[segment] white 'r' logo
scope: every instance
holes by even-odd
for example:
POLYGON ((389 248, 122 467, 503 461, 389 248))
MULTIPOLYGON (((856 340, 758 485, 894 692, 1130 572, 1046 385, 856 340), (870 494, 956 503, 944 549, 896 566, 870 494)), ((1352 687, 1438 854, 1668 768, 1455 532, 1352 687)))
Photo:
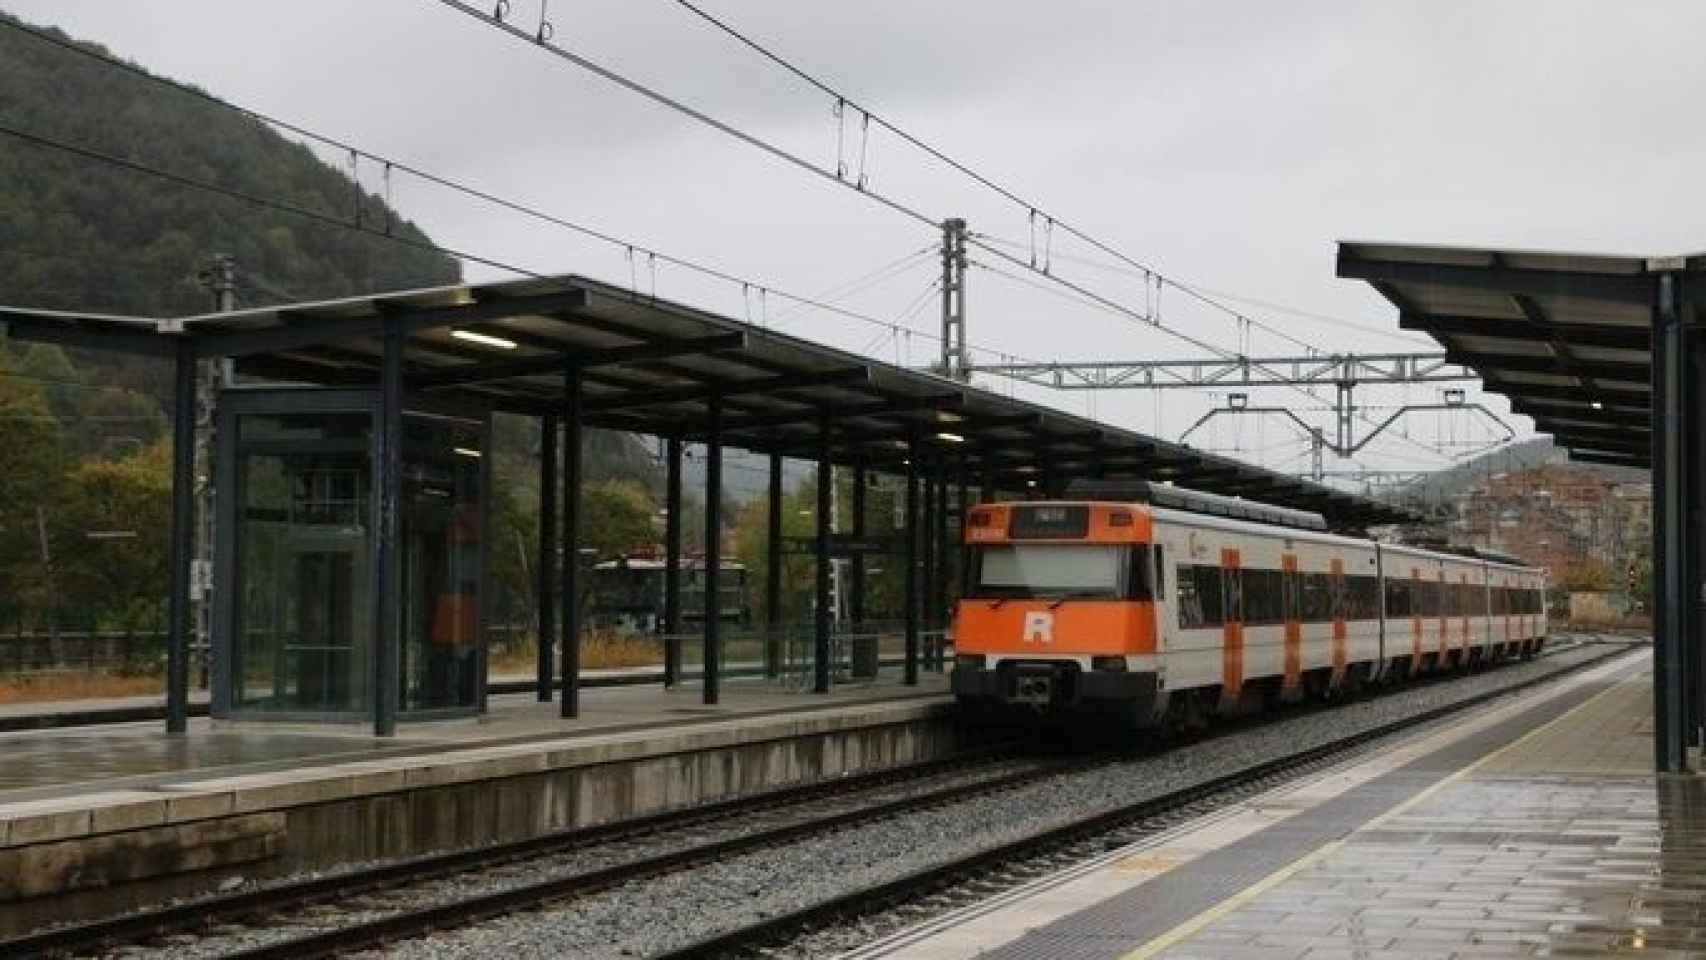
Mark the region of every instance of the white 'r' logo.
POLYGON ((1026 614, 1022 638, 1023 642, 1036 642, 1046 644, 1052 644, 1052 637, 1054 618, 1052 613, 1045 611, 1033 611, 1026 614))

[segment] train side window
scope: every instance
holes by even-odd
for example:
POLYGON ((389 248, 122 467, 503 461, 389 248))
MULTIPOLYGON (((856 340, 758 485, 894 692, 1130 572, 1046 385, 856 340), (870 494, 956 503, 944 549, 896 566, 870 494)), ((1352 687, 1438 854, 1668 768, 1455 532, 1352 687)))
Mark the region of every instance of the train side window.
POLYGON ((1241 570, 1222 568, 1222 576, 1224 603, 1224 612, 1221 622, 1230 621, 1242 622, 1244 616, 1243 591, 1243 579, 1241 570))
POLYGON ((1154 572, 1147 552, 1139 550, 1126 551, 1125 562, 1128 566, 1126 578, 1128 585, 1126 600, 1148 601, 1154 598, 1153 580, 1154 572))
POLYGON ((1153 550, 1153 565, 1155 573, 1155 584, 1154 596, 1157 601, 1165 599, 1165 572, 1166 568, 1164 546, 1160 544, 1155 544, 1153 550))
POLYGON ((1331 622, 1333 618, 1333 587, 1330 575, 1321 573, 1304 573, 1298 575, 1301 582, 1301 618, 1304 622, 1317 623, 1331 622))

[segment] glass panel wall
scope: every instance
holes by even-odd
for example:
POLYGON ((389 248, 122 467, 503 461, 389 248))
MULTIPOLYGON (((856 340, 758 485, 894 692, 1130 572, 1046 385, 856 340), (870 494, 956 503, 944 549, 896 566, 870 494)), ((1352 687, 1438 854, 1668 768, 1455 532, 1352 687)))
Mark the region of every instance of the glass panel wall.
POLYGON ((370 708, 372 629, 372 418, 367 412, 316 412, 310 413, 242 414, 236 420, 235 552, 231 703, 241 711, 320 714, 362 714, 370 708))
POLYGON ((468 711, 477 707, 481 652, 480 617, 483 424, 408 412, 404 417, 403 470, 401 498, 402 526, 403 642, 401 707, 403 711, 468 711))

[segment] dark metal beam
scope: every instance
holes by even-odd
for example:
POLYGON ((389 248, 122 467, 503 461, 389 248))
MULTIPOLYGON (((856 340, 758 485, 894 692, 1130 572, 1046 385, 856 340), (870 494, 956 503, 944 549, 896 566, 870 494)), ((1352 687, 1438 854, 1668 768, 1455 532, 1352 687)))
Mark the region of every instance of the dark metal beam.
POLYGON ((167 704, 166 733, 183 735, 187 730, 188 704, 188 657, 190 630, 189 615, 189 594, 194 548, 194 460, 196 409, 196 359, 193 341, 180 339, 173 344, 175 349, 171 508, 168 548, 169 560, 169 579, 167 639, 167 704))
POLYGON ((681 681, 681 575, 683 530, 682 525, 682 489, 683 443, 677 436, 666 439, 666 505, 664 606, 665 664, 665 686, 674 686, 681 681))
POLYGON ((722 397, 715 392, 705 398, 710 431, 706 443, 706 482, 704 568, 704 618, 702 699, 705 705, 715 705, 719 702, 722 662, 720 585, 721 548, 722 444, 720 425, 722 414, 722 397))
POLYGON ((1337 258, 1336 275, 1343 278, 1392 283, 1418 283, 1510 294, 1581 297, 1644 305, 1650 302, 1653 295, 1652 277, 1641 274, 1598 274, 1509 268, 1427 264, 1366 259, 1358 256, 1341 243, 1337 258))
POLYGON ((772 452, 769 458, 766 550, 765 641, 766 671, 768 676, 780 676, 782 657, 781 643, 783 564, 783 464, 781 455, 772 452))
POLYGON ((551 313, 585 304, 585 291, 575 290, 525 297, 496 297, 451 307, 419 308, 384 300, 376 300, 377 316, 357 318, 320 318, 283 308, 275 314, 284 322, 278 326, 249 330, 215 330, 194 322, 185 322, 185 332, 197 338, 202 355, 235 357, 279 352, 379 335, 394 321, 405 334, 438 327, 457 326, 507 317, 551 313))
POLYGON ((1501 380, 1495 375, 1482 374, 1486 390, 1514 398, 1520 397, 1550 399, 1560 399, 1590 402, 1596 399, 1606 403, 1630 404, 1650 409, 1653 394, 1646 390, 1634 390, 1622 388, 1608 388, 1602 385, 1594 389, 1584 387, 1514 383, 1501 380))
POLYGON ((578 718, 582 631, 581 577, 583 572, 579 551, 582 531, 582 468, 583 464, 584 400, 581 371, 573 366, 564 370, 563 409, 562 529, 563 557, 562 596, 562 696, 560 714, 565 719, 578 718))
MULTIPOLYGON (((1430 333, 1522 340, 1536 339, 1532 330, 1525 329, 1522 322, 1452 315, 1400 313, 1399 328, 1430 333)), ((1573 346, 1609 349, 1648 350, 1651 342, 1650 331, 1644 327, 1552 323, 1549 330, 1553 338, 1573 346)))
POLYGON ((830 670, 832 618, 831 600, 832 558, 830 553, 834 475, 830 444, 831 425, 827 417, 820 422, 818 434, 818 454, 816 468, 816 486, 814 563, 815 583, 813 687, 815 693, 828 693, 830 689, 830 670))
MULTIPOLYGON (((1545 373, 1579 378, 1603 377, 1634 382, 1646 382, 1651 372, 1646 364, 1617 361, 1592 360, 1575 363, 1561 358, 1455 351, 1447 350, 1447 362, 1469 366, 1478 373, 1486 370, 1497 371, 1545 373)), ((1513 385, 1510 389, 1521 391, 1522 385, 1513 385)))
POLYGON ((1651 469, 1651 453, 1641 454, 1571 449, 1568 454, 1572 461, 1645 469, 1651 469))
POLYGON ((745 334, 731 333, 690 339, 644 343, 587 350, 573 350, 562 355, 524 358, 463 365, 448 369, 420 374, 413 378, 415 387, 430 390, 447 387, 559 373, 568 365, 583 369, 668 357, 711 353, 742 348, 745 344, 745 334))
POLYGON ((909 445, 908 456, 905 461, 905 513, 903 534, 905 545, 903 553, 904 570, 904 634, 905 640, 904 683, 910 687, 918 684, 919 627, 919 590, 917 562, 918 524, 918 468, 919 454, 917 438, 915 434, 909 445))
POLYGON ((868 383, 870 378, 869 367, 859 366, 808 373, 798 373, 747 380, 727 381, 709 386, 697 386, 636 391, 622 395, 601 397, 588 402, 586 408, 590 413, 637 407, 645 407, 687 402, 704 402, 714 395, 719 398, 734 395, 760 393, 801 388, 868 383))
POLYGON ((536 598, 538 626, 536 665, 537 686, 536 693, 538 702, 548 702, 552 699, 555 674, 554 647, 557 639, 555 619, 558 545, 557 536, 557 474, 559 419, 552 414, 540 418, 542 432, 538 520, 539 530, 536 598))
POLYGON ((401 652, 405 632, 401 583, 401 525, 403 357, 406 332, 398 319, 385 320, 383 365, 380 391, 378 461, 374 486, 379 500, 378 528, 375 532, 376 597, 376 629, 374 716, 375 736, 394 736, 398 717, 401 681, 401 652))
POLYGON ((77 317, 50 320, 48 315, 24 313, 0 308, 0 332, 11 339, 169 359, 177 357, 179 335, 161 335, 149 324, 124 325, 118 321, 103 322, 77 317))

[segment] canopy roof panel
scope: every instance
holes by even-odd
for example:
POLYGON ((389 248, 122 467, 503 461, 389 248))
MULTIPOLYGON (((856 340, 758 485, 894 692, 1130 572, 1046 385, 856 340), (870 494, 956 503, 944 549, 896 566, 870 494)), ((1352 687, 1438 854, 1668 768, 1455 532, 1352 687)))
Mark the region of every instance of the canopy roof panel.
POLYGON ((1481 375, 1487 389, 1509 397, 1513 410, 1529 416, 1577 459, 1642 467, 1651 466, 1652 407, 1651 342, 1657 276, 1660 271, 1699 272, 1706 262, 1701 256, 1659 258, 1342 241, 1338 251, 1338 276, 1366 281, 1398 309, 1400 328, 1424 331, 1446 348, 1449 362, 1466 365, 1481 375))
POLYGON ((1337 529, 1419 520, 1417 516, 1378 502, 1234 460, 866 357, 595 280, 573 276, 454 286, 152 322, 149 335, 137 337, 138 321, 0 308, 16 335, 93 347, 139 349, 146 342, 172 352, 174 338, 189 337, 200 356, 232 356, 239 372, 270 380, 333 385, 377 384, 386 326, 394 323, 407 333, 403 373, 409 390, 451 398, 477 408, 540 416, 561 412, 567 370, 579 371, 589 425, 696 441, 710 432, 713 402, 720 410, 723 443, 762 452, 815 459, 825 438, 835 461, 903 470, 911 438, 918 438, 923 471, 1018 490, 1033 481, 1050 486, 1083 476, 1140 477, 1322 513, 1337 529), (124 344, 109 338, 130 332, 124 344))

